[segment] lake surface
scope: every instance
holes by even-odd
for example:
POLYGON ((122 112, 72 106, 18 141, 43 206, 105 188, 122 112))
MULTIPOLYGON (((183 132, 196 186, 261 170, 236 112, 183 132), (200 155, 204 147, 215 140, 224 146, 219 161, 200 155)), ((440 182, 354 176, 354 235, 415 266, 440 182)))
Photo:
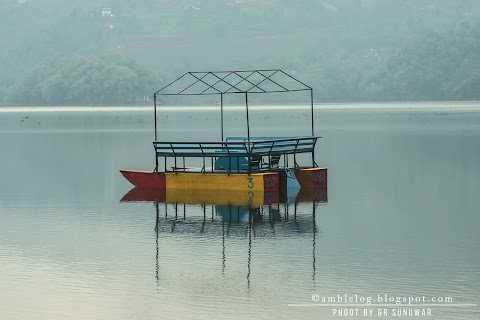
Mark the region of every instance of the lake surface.
MULTIPOLYGON (((414 308, 404 305, 377 306, 379 295, 397 298, 426 296, 429 300, 422 308, 431 310, 431 319, 480 319, 480 287, 480 103, 413 103, 384 105, 319 105, 315 107, 316 134, 322 136, 317 148, 316 161, 329 168, 328 202, 306 199, 250 209, 215 205, 158 204, 151 202, 119 202, 132 186, 119 174, 118 169, 154 169, 152 108, 81 109, 69 108, 44 108, 0 109, 0 319, 340 319, 338 311, 360 309, 358 319, 398 319, 393 310, 414 308), (338 296, 371 298, 372 306, 357 300, 343 306, 338 296), (316 298, 338 297, 328 304, 311 301, 316 298), (433 297, 453 299, 447 303, 432 304, 433 297), (363 309, 373 309, 373 316, 363 317, 363 309), (377 312, 384 309, 388 314, 380 317, 377 312)), ((183 111, 163 110, 159 116, 161 140, 219 140, 219 114, 211 108, 189 109, 183 111)), ((308 108, 290 106, 277 111, 267 108, 254 108, 251 113, 253 135, 309 135, 308 108)), ((226 135, 246 135, 244 114, 239 108, 225 113, 226 135)))

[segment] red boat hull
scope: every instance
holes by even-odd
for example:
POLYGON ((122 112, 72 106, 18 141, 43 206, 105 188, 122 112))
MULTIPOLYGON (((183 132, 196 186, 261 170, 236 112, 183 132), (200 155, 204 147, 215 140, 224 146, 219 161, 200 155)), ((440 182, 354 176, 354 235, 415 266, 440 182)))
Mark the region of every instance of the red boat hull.
POLYGON ((125 178, 136 187, 144 188, 165 189, 166 187, 166 177, 164 173, 160 173, 148 171, 123 170, 122 170, 119 170, 125 178))

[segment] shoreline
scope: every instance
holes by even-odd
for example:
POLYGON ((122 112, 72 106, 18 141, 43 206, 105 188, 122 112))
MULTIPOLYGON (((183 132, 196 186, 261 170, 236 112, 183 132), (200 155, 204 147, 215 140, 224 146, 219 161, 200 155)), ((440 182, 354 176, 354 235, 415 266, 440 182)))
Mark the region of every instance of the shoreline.
MULTIPOLYGON (((329 110, 362 111, 375 110, 380 111, 382 110, 387 111, 406 110, 411 111, 415 110, 422 111, 480 111, 480 101, 462 102, 455 102, 411 102, 405 103, 401 102, 391 103, 324 103, 314 104, 315 111, 329 110)), ((34 113, 41 112, 78 112, 153 112, 153 106, 36 106, 6 106, 0 108, 0 113, 21 113, 30 112, 34 113)), ((209 111, 214 112, 219 110, 219 106, 204 106, 180 105, 178 106, 163 106, 157 107, 157 111, 170 112, 201 111, 209 111)), ((248 106, 252 110, 306 110, 310 109, 310 105, 300 105, 285 104, 281 105, 270 105, 248 106)), ((244 110, 245 106, 239 105, 225 105, 224 112, 244 110)))

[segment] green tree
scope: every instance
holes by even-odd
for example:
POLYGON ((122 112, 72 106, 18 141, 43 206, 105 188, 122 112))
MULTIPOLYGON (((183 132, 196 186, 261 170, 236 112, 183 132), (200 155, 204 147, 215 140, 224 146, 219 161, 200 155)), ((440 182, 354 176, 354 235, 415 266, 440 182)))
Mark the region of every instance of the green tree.
POLYGON ((100 58, 85 56, 76 55, 72 56, 60 56, 49 60, 39 65, 16 83, 9 91, 9 102, 13 104, 42 105, 118 104, 133 104, 142 102, 144 96, 152 95, 155 88, 160 86, 162 82, 160 77, 130 61, 124 59, 119 56, 111 55, 100 58))

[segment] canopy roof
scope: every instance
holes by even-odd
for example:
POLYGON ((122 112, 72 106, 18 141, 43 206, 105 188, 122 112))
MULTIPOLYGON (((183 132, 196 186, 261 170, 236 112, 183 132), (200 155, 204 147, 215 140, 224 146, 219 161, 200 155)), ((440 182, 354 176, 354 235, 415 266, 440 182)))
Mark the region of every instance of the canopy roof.
MULTIPOLYGON (((310 91, 311 117, 311 127, 312 137, 314 136, 313 89, 284 71, 279 69, 263 70, 219 71, 191 72, 187 72, 175 80, 154 93, 154 111, 155 141, 157 141, 157 95, 180 96, 220 95, 221 129, 221 139, 224 140, 223 105, 223 94, 244 94, 245 98, 247 134, 249 145, 250 143, 250 129, 249 118, 248 95, 251 93, 280 93, 300 91, 310 91)), ((157 168, 158 166, 158 157, 157 159, 157 168)))
POLYGON ((157 95, 210 95, 242 93, 264 93, 287 92, 312 90, 312 88, 280 69, 274 69, 270 70, 253 70, 231 71, 188 72, 154 93, 157 95))

